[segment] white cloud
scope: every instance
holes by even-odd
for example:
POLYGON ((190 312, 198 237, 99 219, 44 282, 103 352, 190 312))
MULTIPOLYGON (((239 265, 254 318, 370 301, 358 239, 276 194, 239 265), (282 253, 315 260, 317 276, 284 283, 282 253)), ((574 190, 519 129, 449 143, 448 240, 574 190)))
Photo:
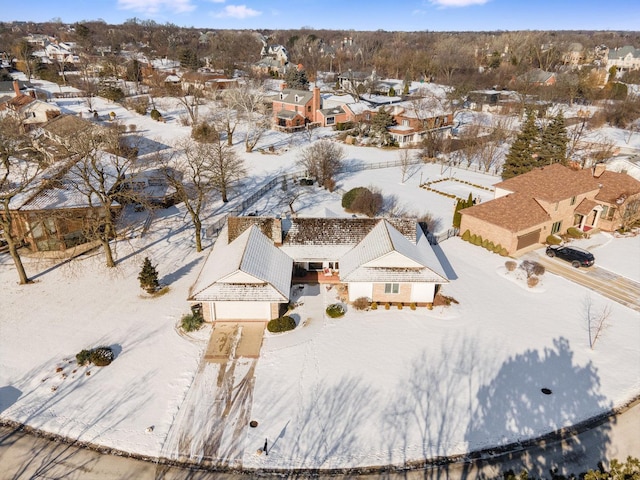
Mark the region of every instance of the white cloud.
POLYGON ((215 15, 216 17, 223 18, 233 18, 242 19, 261 15, 262 12, 253 9, 244 5, 227 5, 223 10, 215 15))
POLYGON ((474 5, 482 5, 488 2, 490 0, 428 0, 432 4, 441 7, 464 7, 474 5))
POLYGON ((215 3, 223 3, 227 0, 209 0, 210 2, 215 3))
POLYGON ((131 10, 149 15, 153 15, 165 10, 174 13, 183 13, 192 11, 197 7, 192 2, 192 0, 118 0, 118 8, 126 10, 131 10))

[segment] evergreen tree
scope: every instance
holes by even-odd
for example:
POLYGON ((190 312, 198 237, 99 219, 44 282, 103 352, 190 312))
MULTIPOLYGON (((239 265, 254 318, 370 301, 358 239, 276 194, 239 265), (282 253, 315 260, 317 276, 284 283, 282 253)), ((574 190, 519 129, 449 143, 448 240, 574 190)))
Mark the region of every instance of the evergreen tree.
POLYGON ((306 74, 306 70, 299 70, 296 68, 291 68, 286 71, 284 76, 284 80, 286 84, 287 88, 298 90, 309 90, 309 81, 306 74))
POLYGON ((405 76, 403 87, 402 95, 405 96, 409 95, 410 89, 411 80, 408 71, 407 74, 405 76))
POLYGON ((538 132, 535 120, 535 113, 528 109, 526 119, 520 133, 518 134, 505 158, 502 173, 502 178, 507 179, 530 171, 538 166, 537 158, 538 154, 538 132))
POLYGON ((152 294, 156 292, 159 287, 158 274, 155 266, 151 264, 150 258, 145 257, 144 261, 143 266, 138 276, 141 288, 145 290, 147 293, 152 294))
POLYGON ((466 207, 465 206, 465 201, 460 199, 458 199, 456 203, 456 205, 453 216, 453 220, 452 224, 454 228, 460 228, 461 222, 461 217, 460 210, 461 210, 466 207))
POLYGON ((540 138, 538 164, 540 166, 549 165, 555 163, 560 163, 566 166, 567 160, 566 155, 568 142, 568 138, 563 113, 559 112, 544 130, 540 138))

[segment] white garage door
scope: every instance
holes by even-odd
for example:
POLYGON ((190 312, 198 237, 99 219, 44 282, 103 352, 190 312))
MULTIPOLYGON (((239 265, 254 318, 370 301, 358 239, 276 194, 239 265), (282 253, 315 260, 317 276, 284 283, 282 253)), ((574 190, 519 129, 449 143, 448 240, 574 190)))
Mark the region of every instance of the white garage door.
POLYGON ((267 302, 215 302, 215 320, 232 320, 236 319, 249 320, 270 320, 270 304, 267 302))

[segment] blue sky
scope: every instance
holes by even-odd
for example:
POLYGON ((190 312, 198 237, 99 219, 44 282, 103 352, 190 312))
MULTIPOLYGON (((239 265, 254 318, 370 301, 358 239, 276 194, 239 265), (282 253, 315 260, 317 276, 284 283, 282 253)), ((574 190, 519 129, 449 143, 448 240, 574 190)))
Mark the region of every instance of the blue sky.
POLYGON ((100 19, 112 24, 118 24, 132 18, 151 19, 160 24, 172 23, 180 26, 217 29, 221 28, 238 29, 293 29, 305 26, 317 29, 411 31, 564 30, 640 30, 640 5, 637 0, 342 0, 80 0, 53 1, 48 0, 9 1, 1 8, 0 21, 27 20, 42 22, 57 18, 66 23, 100 19))

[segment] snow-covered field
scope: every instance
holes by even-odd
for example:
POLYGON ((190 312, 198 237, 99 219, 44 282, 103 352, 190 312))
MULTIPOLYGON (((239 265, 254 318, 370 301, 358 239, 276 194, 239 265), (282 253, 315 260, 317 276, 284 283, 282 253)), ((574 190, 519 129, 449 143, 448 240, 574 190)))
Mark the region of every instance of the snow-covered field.
MULTIPOLYGON (((321 289, 318 295, 300 298, 301 327, 284 335, 267 335, 257 364, 250 416, 259 426, 240 431, 240 445, 225 449, 225 436, 217 454, 222 461, 239 460, 246 467, 332 467, 364 465, 399 464, 428 457, 449 455, 530 438, 577 422, 624 403, 640 393, 640 325, 638 313, 547 272, 534 290, 510 279, 504 273, 504 259, 453 237, 439 246, 452 280, 442 291, 459 302, 449 307, 349 312, 341 319, 325 319, 321 306, 334 300, 334 290, 321 289), (584 307, 588 297, 595 312, 611 307, 608 326, 592 351, 589 346, 584 307), (267 438, 270 455, 255 454, 267 438), (545 386, 553 391, 550 396, 540 393, 545 386)), ((192 336, 181 335, 175 326, 189 308, 186 299, 208 250, 196 254, 184 207, 172 207, 158 215, 146 236, 117 242, 118 267, 106 269, 100 250, 59 265, 25 257, 27 271, 36 283, 20 287, 9 256, 0 255, 0 416, 69 437, 150 456, 176 456, 180 447, 169 434, 195 377, 202 378, 197 369, 211 326, 192 336), (145 256, 150 256, 169 292, 152 299, 143 294, 136 278, 145 256), (76 367, 74 357, 81 349, 110 344, 118 355, 109 367, 76 367)), ((399 167, 344 174, 338 179, 338 189, 374 185, 408 212, 431 212, 446 229, 454 208, 453 200, 418 188, 419 181, 436 180, 442 173, 441 165, 424 165, 402 184, 399 167)), ((274 174, 295 170, 296 149, 307 140, 270 132, 263 140, 263 146, 276 145, 280 155, 244 154, 251 172, 246 182, 259 185, 274 174)), ((640 236, 621 239, 601 233, 591 238, 598 265, 639 281, 640 236)), ((166 143, 189 132, 176 121, 161 124, 108 103, 98 109, 113 110, 125 124, 136 123, 145 136, 166 143)), ((312 187, 294 205, 299 214, 319 214, 327 209, 341 215, 340 196, 312 187)), ((345 146, 348 161, 375 162, 397 159, 397 152, 345 146)), ((254 206, 261 214, 282 213, 288 209, 273 192, 254 206)), ((454 168, 450 175, 487 187, 497 178, 454 168)), ((209 221, 218 218, 240 198, 238 191, 228 206, 211 202, 209 221)), ((211 420, 203 417, 192 426, 195 436, 210 437, 211 420)), ((457 182, 440 182, 443 189, 459 189, 457 182)), ((213 398, 219 385, 205 383, 213 398)), ((246 375, 247 367, 240 361, 237 375, 246 375)), ((69 112, 87 107, 68 103, 69 112)), ((473 191, 487 201, 492 194, 473 191)), ((218 367, 206 367, 214 377, 218 367)))

